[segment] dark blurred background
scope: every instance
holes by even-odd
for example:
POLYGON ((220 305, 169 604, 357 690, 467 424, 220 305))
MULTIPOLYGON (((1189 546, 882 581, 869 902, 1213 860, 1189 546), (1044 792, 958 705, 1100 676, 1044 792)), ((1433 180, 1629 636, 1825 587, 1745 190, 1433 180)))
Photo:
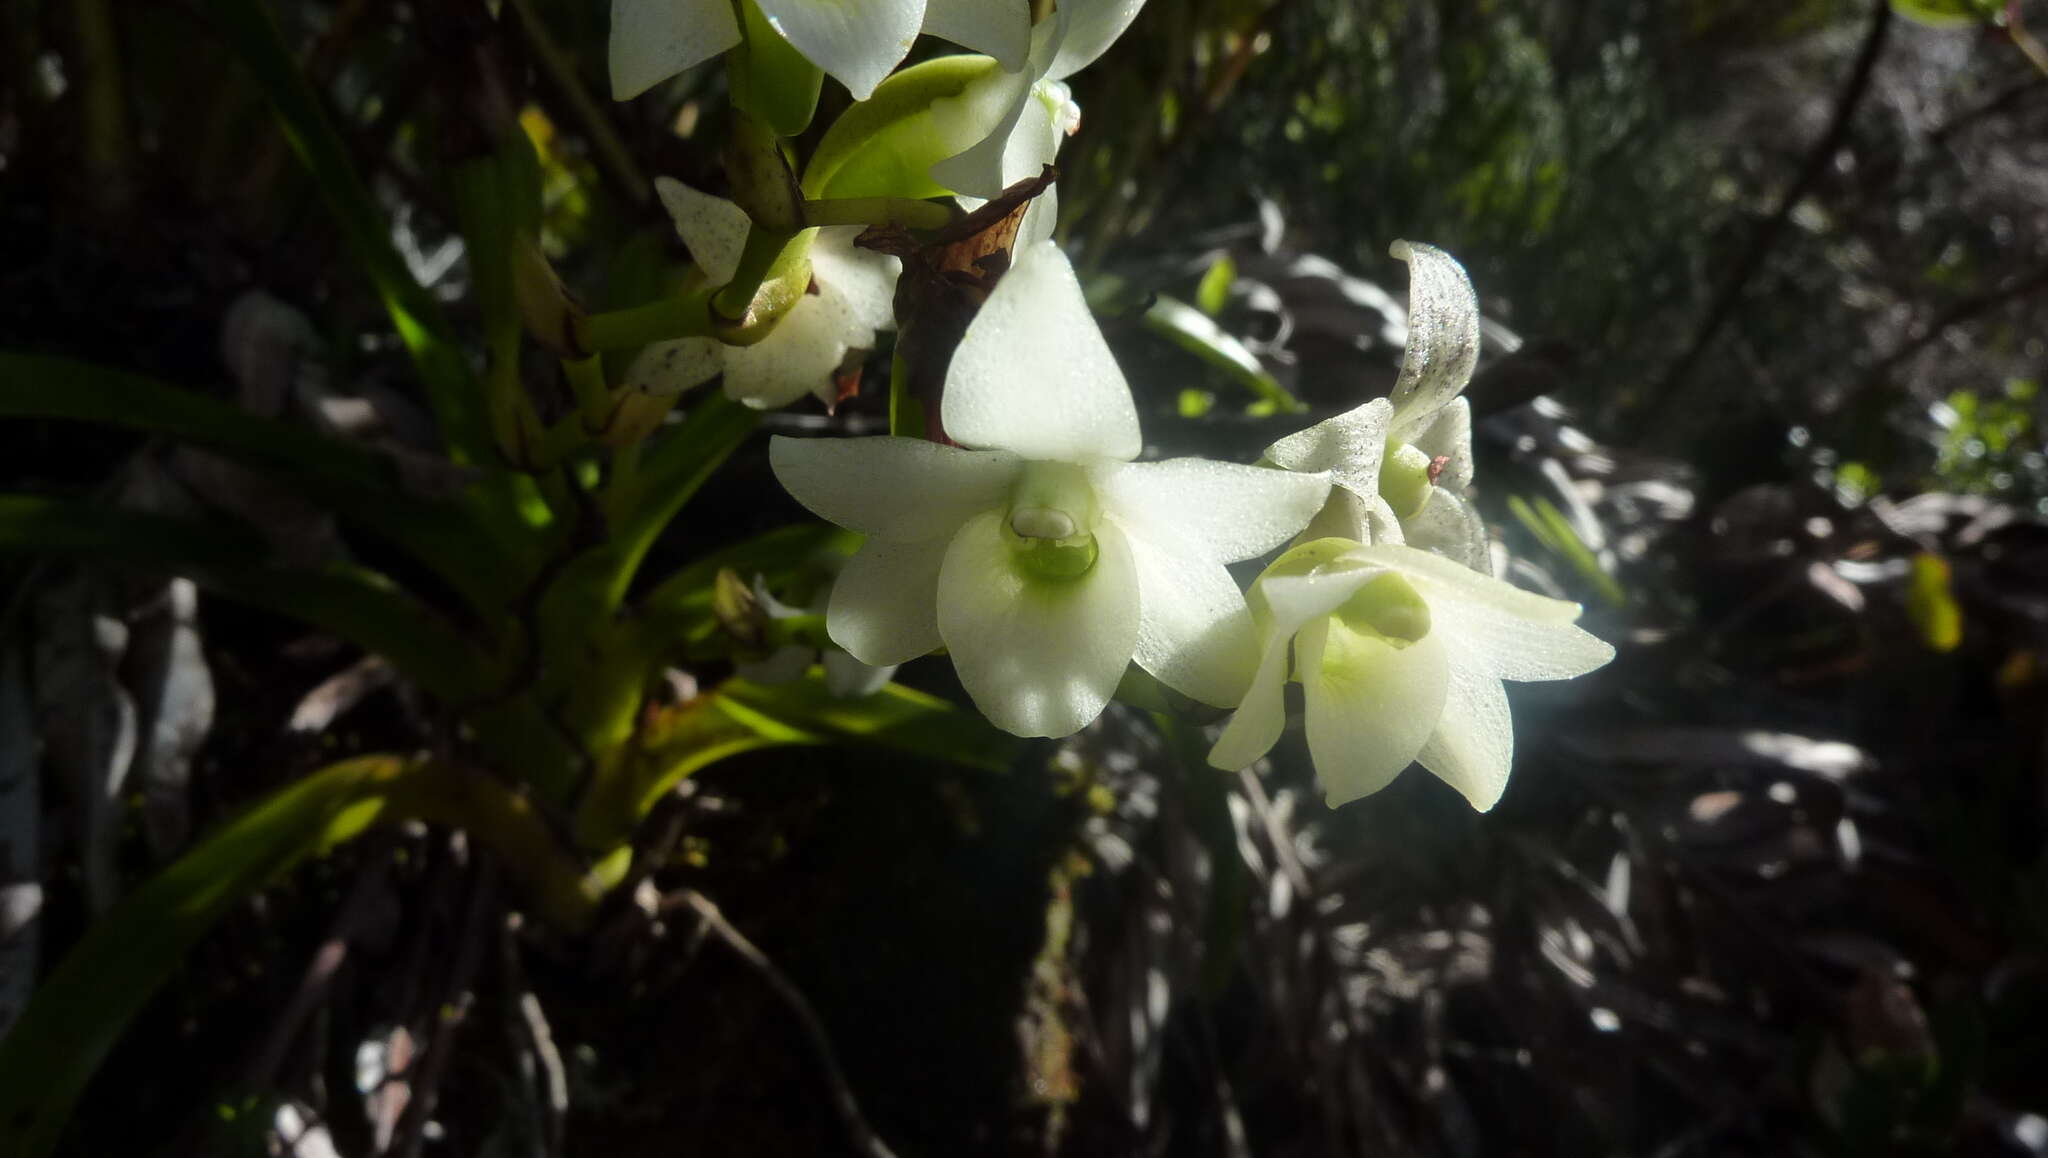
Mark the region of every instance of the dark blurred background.
MULTIPOLYGON (((1399 364, 1406 286, 1392 240, 1430 241, 1464 260, 1483 300, 1478 492, 1506 578, 1587 604, 1587 626, 1620 648, 1611 667, 1567 685, 1515 685, 1518 767, 1503 804, 1484 818, 1419 770, 1340 812, 1323 808, 1297 735, 1254 775, 1183 778, 1147 716, 1118 708, 1073 742, 1036 744, 1006 778, 837 751, 748 756, 705 772, 661 817, 686 834, 662 880, 711 894, 817 1012, 810 1026, 769 978, 678 919, 647 934, 573 942, 468 927, 469 863, 444 834, 398 831, 320 863, 209 938, 100 1074, 68 1139, 68 1154, 375 1154, 390 1142, 387 1072, 431 1024, 458 959, 477 1001, 419 1154, 875 1153, 835 1106, 822 1039, 875 1130, 900 1155, 2048 1155, 2048 398, 2048 63, 2030 34, 2048 5, 1814 0, 1153 0, 1114 51, 1073 81, 1085 119, 1062 155, 1062 228, 1137 392, 1155 450, 1242 458, 1303 423, 1386 391, 1399 364), (344 923, 357 949, 311 1008, 292 1004, 311 957, 344 923)), ((91 358, 375 441, 434 444, 396 340, 251 84, 192 3, 9 0, 0 77, 0 346, 91 358)), ((430 741, 432 712, 337 642, 203 595, 186 611, 102 577, 9 574, 9 627, 60 653, 109 616, 142 640, 190 638, 179 662, 128 660, 44 695, 45 793, 0 799, 41 831, 42 955, 56 954, 86 921, 96 864, 132 882, 250 797, 345 751, 430 741), (151 696, 198 663, 219 703, 144 822, 79 815, 61 722, 120 694, 151 696)), ((623 106, 605 100, 603 3, 477 4, 282 0, 273 7, 387 211, 408 264, 473 325, 439 157, 461 146, 463 54, 489 55, 547 166, 550 252, 587 302, 638 302, 684 257, 643 182, 663 172, 716 188, 722 80, 708 68, 623 106)), ((12 488, 223 506, 250 520, 332 534, 162 446, 74 425, 13 423, 0 452, 12 488)), ((801 516, 770 481, 758 439, 724 472, 668 561, 801 516)), ((0 1009, 31 991, 35 956, 0 956, 0 1009)), ((870 431, 881 409, 872 389, 832 420, 870 431)), ((806 402, 770 425, 815 428, 827 420, 806 402)), ((928 662, 903 677, 944 693, 950 673, 928 662)))

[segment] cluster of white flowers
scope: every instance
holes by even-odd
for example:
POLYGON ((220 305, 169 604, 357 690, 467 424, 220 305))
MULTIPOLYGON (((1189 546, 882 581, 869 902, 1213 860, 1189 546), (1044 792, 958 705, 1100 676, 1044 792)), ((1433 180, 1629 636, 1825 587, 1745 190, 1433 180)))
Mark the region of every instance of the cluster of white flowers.
MULTIPOLYGON (((1409 338, 1394 393, 1276 442, 1258 466, 1189 459, 1145 462, 1134 400, 1051 230, 1049 193, 1027 218, 1010 266, 967 329, 950 362, 938 415, 946 443, 912 438, 773 439, 770 464, 789 493, 817 515, 868 537, 830 589, 826 633, 856 661, 884 669, 945 647, 976 706, 996 725, 1022 736, 1068 736, 1101 713, 1133 664, 1191 699, 1234 710, 1209 757, 1218 768, 1241 769, 1265 756, 1286 728, 1285 683, 1301 682, 1308 744, 1330 804, 1371 794, 1417 760, 1485 810, 1498 801, 1511 765, 1512 733, 1502 681, 1568 679, 1608 662, 1612 648, 1574 625, 1579 606, 1522 591, 1491 576, 1486 534, 1466 494, 1473 471, 1467 385, 1479 354, 1477 297, 1458 262, 1430 246, 1395 243, 1411 272, 1409 338), (1245 593, 1226 568, 1289 545, 1245 593)), ((973 206, 1050 162, 1078 114, 1060 81, 1099 55, 1133 19, 1143 0, 1063 0, 1033 28, 1026 0, 743 0, 817 66, 866 99, 924 31, 989 54, 995 63, 958 93, 933 102, 920 130, 939 139, 928 181, 973 206)), ((759 345, 730 348, 700 337, 649 347, 628 375, 647 391, 675 392, 724 373, 727 392, 753 406, 779 406, 811 392, 831 402, 835 370, 890 322, 895 260, 853 249, 850 229, 823 231, 812 251, 813 289, 759 345)), ((614 91, 624 97, 734 45, 742 35, 730 0, 613 0, 614 91)), ((737 206, 666 181, 660 194, 709 283, 732 277, 749 224, 737 206)))

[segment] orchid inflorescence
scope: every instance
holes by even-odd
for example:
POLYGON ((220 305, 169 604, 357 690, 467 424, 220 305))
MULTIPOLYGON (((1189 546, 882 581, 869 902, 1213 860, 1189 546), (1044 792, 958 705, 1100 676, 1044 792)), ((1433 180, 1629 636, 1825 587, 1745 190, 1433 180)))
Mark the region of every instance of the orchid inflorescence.
MULTIPOLYGON (((1410 266, 1411 304, 1403 366, 1392 393, 1275 442, 1257 465, 1184 458, 1147 462, 1132 393, 1090 312, 1074 269, 1050 235, 1054 205, 1049 188, 1026 213, 1008 260, 949 355, 927 437, 774 438, 769 460, 780 483, 812 513, 866 537, 824 597, 826 635, 857 663, 886 669, 944 648, 974 705, 994 724, 1019 736, 1068 736, 1090 723, 1138 670, 1190 700, 1231 711, 1208 756, 1215 767, 1238 771, 1265 757, 1287 726, 1285 683, 1300 682, 1307 743, 1330 804, 1374 793, 1416 760, 1485 811, 1500 798, 1512 761, 1512 733, 1502 681, 1571 679, 1611 660, 1612 648, 1575 625, 1579 605, 1530 593, 1493 578, 1487 535, 1472 503, 1471 409, 1462 396, 1479 354, 1478 300, 1462 267, 1440 249, 1398 241, 1391 252, 1410 266), (1244 592, 1227 568, 1286 548, 1244 592)), ((828 135, 801 187, 807 197, 952 197, 971 210, 1050 164, 1079 115, 1061 81, 1102 53, 1135 16, 1142 0, 1061 0, 1035 22, 1022 0, 613 0, 614 95, 625 97, 758 35, 776 36, 862 101, 842 119, 868 133, 852 147, 828 135), (985 53, 893 72, 920 30, 985 53)), ((893 323, 899 261, 856 245, 857 226, 817 229, 809 244, 809 291, 744 345, 698 334, 646 346, 626 378, 641 393, 669 398, 722 374, 727 395, 759 409, 814 395, 833 405, 843 363, 893 323)), ((732 279, 759 221, 734 204, 663 179, 658 188, 707 285, 732 279)))

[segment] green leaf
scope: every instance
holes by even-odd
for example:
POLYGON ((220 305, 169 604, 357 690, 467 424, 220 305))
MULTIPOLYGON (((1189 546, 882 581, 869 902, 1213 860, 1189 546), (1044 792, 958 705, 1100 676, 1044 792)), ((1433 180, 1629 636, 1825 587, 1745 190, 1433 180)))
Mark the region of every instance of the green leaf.
POLYGON ((284 134, 324 197, 352 251, 372 281, 420 373, 437 417, 459 461, 482 461, 490 444, 478 389, 439 304, 414 279, 390 239, 390 229, 351 163, 347 147, 329 122, 319 97, 299 70, 263 0, 210 0, 207 6, 220 30, 268 97, 284 134))
POLYGON ((1239 340, 1220 329, 1208 315, 1174 298, 1158 295, 1142 318, 1147 329, 1168 339, 1222 373, 1226 377, 1251 390, 1266 413, 1301 413, 1308 408, 1266 371, 1255 356, 1239 340))
POLYGON ((1963 632, 1963 615, 1953 591, 1950 566, 1941 555, 1923 551, 1914 555, 1906 598, 1906 610, 1923 641, 1931 650, 1941 653, 1953 652, 1960 645, 1963 632))
POLYGON ((1904 18, 1929 27, 1948 28, 1992 22, 1998 17, 2000 6, 1998 0, 1890 0, 1894 12, 1904 18))
POLYGON ((964 54, 943 56, 897 71, 879 84, 869 100, 854 104, 827 129, 805 170, 802 185, 805 196, 813 199, 875 196, 929 198, 951 192, 931 179, 929 167, 955 152, 935 126, 929 109, 933 102, 958 96, 969 84, 1000 69, 999 63, 985 56, 964 54))
POLYGON ((1236 265, 1227 253, 1218 256, 1206 270, 1196 290, 1195 304, 1203 313, 1212 317, 1219 315, 1228 301, 1229 292, 1236 280, 1236 265))
POLYGON ((601 847, 624 838, 661 797, 694 772, 729 757, 772 747, 860 743, 991 772, 1008 771, 1022 742, 947 701, 891 683, 866 698, 838 700, 828 691, 820 668, 804 677, 788 684, 762 685, 734 678, 674 709, 648 725, 643 744, 624 774, 599 782, 578 819, 579 841, 586 847, 601 847))
POLYGON ((425 498, 403 481, 397 460, 299 427, 262 418, 196 393, 143 377, 68 359, 0 352, 0 417, 31 417, 96 422, 157 434, 212 451, 273 475, 342 517, 382 535, 413 554, 482 609, 510 599, 514 580, 506 551, 458 503, 425 498))
POLYGON ((1603 568, 1593 552, 1578 535, 1567 518, 1549 499, 1539 497, 1533 506, 1520 495, 1509 495, 1508 502, 1510 513, 1551 553, 1570 565, 1581 579, 1596 590, 1607 603, 1618 608, 1626 603, 1626 593, 1618 581, 1603 568))
POLYGON ((859 544, 861 536, 824 523, 804 523, 784 527, 703 556, 664 580, 640 603, 643 613, 638 630, 649 652, 657 653, 676 648, 693 655, 703 655, 707 643, 719 632, 713 604, 716 576, 728 568, 749 581, 755 574, 764 575, 772 587, 785 582, 807 565, 827 556, 846 557, 859 544))
POLYGON ((488 670, 469 643, 438 616, 377 572, 337 562, 315 569, 278 567, 260 538, 240 528, 111 508, 89 503, 0 494, 0 553, 61 554, 185 574, 213 591, 329 629, 369 651, 383 655, 429 691, 455 701, 481 694, 489 685, 488 670))
POLYGON ((0 1152, 19 1158, 39 1158, 52 1152, 80 1092, 134 1016, 177 969, 191 946, 228 912, 308 856, 319 855, 361 833, 383 815, 413 764, 393 756, 366 756, 332 765, 294 784, 243 813, 109 910, 55 967, 0 1046, 0 1152))
POLYGON ((641 559, 660 533, 717 468, 752 434, 759 422, 760 413, 715 393, 706 393, 693 414, 646 450, 631 492, 615 514, 614 532, 616 572, 611 576, 610 607, 618 607, 641 559))

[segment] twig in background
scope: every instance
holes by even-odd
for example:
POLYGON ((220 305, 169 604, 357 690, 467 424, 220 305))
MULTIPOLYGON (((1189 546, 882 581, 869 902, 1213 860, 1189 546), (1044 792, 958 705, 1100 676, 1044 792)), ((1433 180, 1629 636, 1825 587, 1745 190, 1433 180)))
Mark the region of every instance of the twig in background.
POLYGON ((466 910, 459 926, 455 954, 435 1009, 435 1025, 411 1083, 411 1093, 388 1152, 403 1158, 417 1158, 437 1099, 438 1087, 447 1070, 457 1034, 475 999, 471 987, 485 944, 491 939, 489 929, 492 916, 497 910, 498 882, 494 863, 487 859, 476 862, 466 910))
POLYGON ((541 1110, 534 1151, 538 1158, 557 1158, 562 1155, 569 1102, 567 1071, 542 1004, 526 980, 521 958, 519 935, 523 922, 518 913, 507 914, 500 939, 505 988, 510 999, 507 1012, 515 1048, 522 1047, 521 1069, 541 1110))
POLYGON ((378 902, 384 898, 388 888, 390 840, 380 837, 366 848, 363 866, 322 942, 314 952, 295 991, 244 1072, 244 1087, 251 1090, 268 1090, 274 1083, 288 1051, 299 1035, 299 1027, 324 1002, 356 938, 372 923, 378 902))
POLYGON ((1769 216, 1757 230, 1715 296, 1693 340, 1656 385, 1645 413, 1648 420, 1637 432, 1667 429, 1677 432, 1691 427, 1679 419, 1693 402, 1687 384, 1700 359, 1730 319, 1748 287, 1761 268, 1796 206, 1816 183, 1845 142, 1855 112, 1869 88, 1876 64, 1886 43, 1893 16, 1890 0, 1876 0, 1871 20, 1855 62, 1837 99, 1828 127, 1807 154, 1803 164, 1769 216))
POLYGON ((714 903, 693 889, 681 889, 663 899, 663 909, 688 906, 699 915, 703 928, 718 937, 746 962, 758 970, 790 1008, 814 1044, 830 1087, 832 1099, 857 1148, 872 1158, 895 1158, 894 1153, 867 1123, 838 1062, 823 1025, 801 990, 755 945, 727 921, 714 903))

